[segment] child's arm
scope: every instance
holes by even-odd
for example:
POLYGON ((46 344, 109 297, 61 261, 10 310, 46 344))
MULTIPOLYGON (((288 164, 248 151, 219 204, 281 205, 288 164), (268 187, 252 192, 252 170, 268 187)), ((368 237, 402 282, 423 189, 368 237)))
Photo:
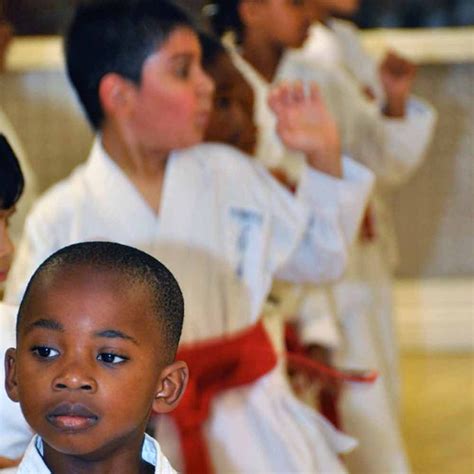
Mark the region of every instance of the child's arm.
POLYGON ((416 74, 416 66, 411 62, 390 50, 381 64, 379 69, 380 79, 384 89, 386 97, 386 103, 383 112, 387 117, 396 118, 401 118, 405 117, 407 104, 412 90, 416 74))
POLYGON ((327 109, 315 83, 311 83, 306 92, 301 82, 294 83, 284 83, 274 88, 269 95, 268 102, 277 119, 277 132, 284 145, 290 149, 304 153, 308 164, 315 169, 335 177, 342 177, 341 151, 339 135, 336 123, 327 109))

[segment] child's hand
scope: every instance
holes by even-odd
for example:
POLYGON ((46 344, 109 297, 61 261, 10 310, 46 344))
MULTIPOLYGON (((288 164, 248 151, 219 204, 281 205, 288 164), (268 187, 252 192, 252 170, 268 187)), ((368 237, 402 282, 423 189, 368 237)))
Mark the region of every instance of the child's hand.
POLYGON ((277 117, 277 131, 282 141, 288 148, 305 153, 309 164, 320 171, 339 177, 342 175, 339 134, 334 120, 326 108, 316 84, 312 83, 309 88, 309 92, 305 93, 303 85, 299 82, 294 83, 285 83, 275 87, 271 92, 268 99, 269 105, 277 117))
POLYGON ((390 50, 380 66, 380 76, 386 95, 387 104, 384 113, 390 117, 403 117, 405 114, 405 108, 407 100, 411 92, 416 73, 416 66, 410 61, 398 55, 398 54, 390 50))

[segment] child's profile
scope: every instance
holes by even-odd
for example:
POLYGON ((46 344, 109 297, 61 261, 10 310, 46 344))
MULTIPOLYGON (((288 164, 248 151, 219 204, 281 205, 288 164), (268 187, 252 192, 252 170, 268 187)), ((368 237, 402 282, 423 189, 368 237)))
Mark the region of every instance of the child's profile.
POLYGON ((94 472, 173 472, 156 443, 144 434, 151 412, 165 413, 175 409, 186 386, 188 371, 185 363, 174 360, 183 322, 184 306, 181 290, 172 274, 156 259, 134 248, 110 242, 88 242, 72 245, 60 250, 47 259, 33 275, 19 309, 17 324, 17 348, 8 350, 6 356, 6 388, 11 399, 19 402, 26 419, 38 435, 33 441, 35 449, 28 449, 22 464, 32 462, 44 462, 48 472, 60 473, 81 472, 85 469, 94 472))

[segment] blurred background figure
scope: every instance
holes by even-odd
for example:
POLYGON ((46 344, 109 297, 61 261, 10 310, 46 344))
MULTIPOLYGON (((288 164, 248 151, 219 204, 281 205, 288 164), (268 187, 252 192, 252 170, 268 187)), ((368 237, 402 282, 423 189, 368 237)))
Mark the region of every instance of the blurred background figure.
MULTIPOLYGON (((2 109, 0 102, 0 133, 3 133, 8 139, 20 162, 27 185, 25 187, 23 198, 17 207, 17 211, 11 220, 11 235, 14 242, 18 242, 21 234, 25 218, 29 210, 37 196, 37 184, 35 175, 27 157, 23 147, 9 119, 2 109)), ((10 23, 5 16, 4 4, 0 3, 0 75, 4 72, 8 52, 13 36, 13 29, 10 23)), ((0 282, 0 293, 2 288, 0 282)))

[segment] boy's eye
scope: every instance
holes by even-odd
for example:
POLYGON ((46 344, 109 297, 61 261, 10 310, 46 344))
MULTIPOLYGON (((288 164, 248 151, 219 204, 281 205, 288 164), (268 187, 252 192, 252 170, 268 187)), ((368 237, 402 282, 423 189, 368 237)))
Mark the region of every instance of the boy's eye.
POLYGON ((52 348, 45 346, 37 346, 32 349, 32 353, 38 357, 38 358, 45 359, 51 359, 56 357, 59 355, 59 351, 56 350, 52 348))
POLYGON ((230 106, 231 101, 229 97, 223 96, 219 97, 216 97, 215 100, 215 105, 217 108, 224 109, 228 109, 230 106))
POLYGON ((128 360, 126 357, 111 353, 101 353, 97 356, 97 360, 101 361, 108 364, 120 364, 128 360))
POLYGON ((175 73, 179 78, 186 79, 189 77, 190 73, 190 63, 187 61, 181 61, 183 62, 178 62, 175 67, 175 73))

